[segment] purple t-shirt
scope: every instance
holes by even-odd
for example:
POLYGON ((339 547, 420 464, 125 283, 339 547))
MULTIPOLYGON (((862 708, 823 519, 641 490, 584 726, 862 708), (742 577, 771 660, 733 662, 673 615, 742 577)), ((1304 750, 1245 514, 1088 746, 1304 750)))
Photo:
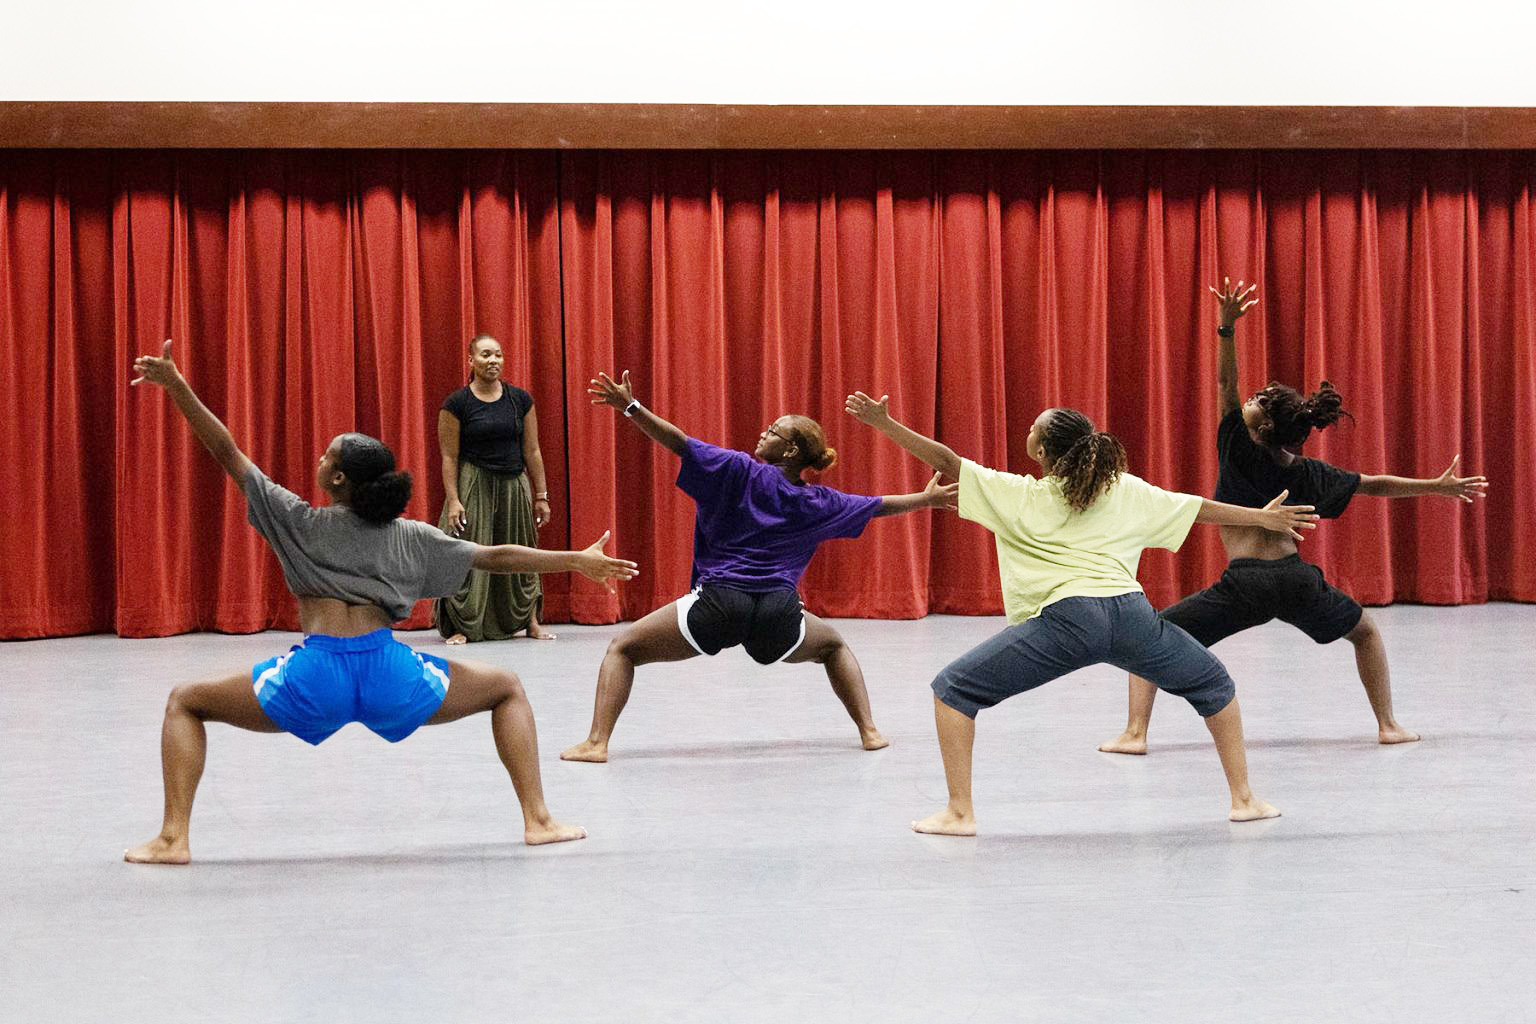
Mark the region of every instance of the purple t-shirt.
POLYGON ((851 495, 823 486, 793 484, 779 469, 756 460, 750 455, 689 439, 676 483, 697 505, 692 585, 713 584, 750 592, 795 589, 818 545, 827 539, 858 537, 881 507, 882 498, 851 495))

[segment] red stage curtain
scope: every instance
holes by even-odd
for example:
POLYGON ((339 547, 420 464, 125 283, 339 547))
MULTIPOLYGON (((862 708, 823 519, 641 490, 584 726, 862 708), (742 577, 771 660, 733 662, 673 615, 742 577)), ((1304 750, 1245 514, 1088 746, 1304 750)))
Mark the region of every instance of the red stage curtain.
MULTIPOLYGON (((273 478, 313 498, 313 464, 333 433, 355 428, 384 437, 418 478, 410 514, 435 520, 442 494, 434 425, 438 403, 464 380, 467 337, 486 330, 504 341, 510 377, 534 392, 555 509, 544 544, 587 543, 606 528, 644 573, 617 598, 583 580, 547 577, 547 619, 595 622, 640 616, 687 586, 692 507, 673 486, 676 462, 584 397, 594 371, 630 368, 646 403, 704 440, 748 449, 765 423, 790 410, 821 419, 841 457, 823 482, 867 494, 918 488, 922 467, 840 413, 843 395, 854 387, 890 394, 896 415, 983 462, 1027 472, 1023 438, 1042 407, 1074 404, 1127 442, 1134 472, 1162 485, 1207 494, 1214 484, 1214 303, 1204 287, 1222 274, 1260 282, 1262 302, 1240 325, 1241 385, 1336 383, 1355 419, 1310 441, 1308 452, 1360 471, 1434 476, 1459 452, 1464 471, 1487 473, 1495 484, 1486 504, 1362 498, 1306 542, 1304 554, 1363 602, 1536 600, 1535 510, 1522 501, 1536 477, 1536 253, 1532 153, 431 153, 100 153, 0 151, 0 486, 8 508, 0 534, 0 637, 32 637, 109 630, 132 636, 295 625, 276 564, 244 521, 243 503, 160 397, 127 389, 130 358, 173 336, 187 376, 273 478)), ((925 515, 875 522, 862 540, 827 544, 804 581, 809 607, 823 614, 891 617, 1000 611, 990 537, 973 525, 925 515)), ((1214 579, 1223 562, 1214 529, 1200 528, 1180 554, 1147 553, 1141 576, 1161 605, 1214 579)))

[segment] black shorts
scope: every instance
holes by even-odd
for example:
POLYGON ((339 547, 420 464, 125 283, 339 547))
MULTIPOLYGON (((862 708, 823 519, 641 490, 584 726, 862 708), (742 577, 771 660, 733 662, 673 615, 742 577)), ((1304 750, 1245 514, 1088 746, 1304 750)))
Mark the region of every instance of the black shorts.
POLYGON ((1207 648, 1227 637, 1277 618, 1296 627, 1320 644, 1330 643, 1349 634, 1360 621, 1364 609, 1346 594, 1326 582, 1320 569, 1294 555, 1276 560, 1233 558, 1216 584, 1163 610, 1160 617, 1183 628, 1207 648))
POLYGON ((740 644, 753 659, 762 665, 783 661, 801 645, 805 634, 803 607, 796 590, 783 590, 755 593, 706 584, 676 601, 679 627, 688 643, 701 654, 713 655, 726 648, 740 644))

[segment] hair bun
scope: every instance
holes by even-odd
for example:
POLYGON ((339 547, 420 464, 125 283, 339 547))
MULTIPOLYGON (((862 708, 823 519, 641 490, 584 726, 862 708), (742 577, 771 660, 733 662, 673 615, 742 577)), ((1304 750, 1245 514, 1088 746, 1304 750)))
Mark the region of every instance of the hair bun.
POLYGON ((1329 381, 1324 380, 1314 394, 1305 401, 1303 408, 1314 427, 1323 428, 1331 425, 1338 421, 1343 414, 1342 405, 1342 396, 1329 381))
POLYGON ((837 451, 833 448, 827 447, 813 465, 813 468, 819 472, 823 472, 831 468, 837 462, 837 451))

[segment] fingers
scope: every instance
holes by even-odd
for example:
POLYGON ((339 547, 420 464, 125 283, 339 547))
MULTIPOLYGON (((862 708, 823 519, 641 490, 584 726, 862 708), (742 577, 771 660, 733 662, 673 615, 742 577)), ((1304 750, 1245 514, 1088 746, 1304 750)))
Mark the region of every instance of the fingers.
POLYGON ((611 530, 607 530, 591 547, 596 549, 601 550, 605 547, 611 536, 611 530))
POLYGON ((163 345, 161 358, 167 359, 171 359, 172 339, 166 339, 163 345))
POLYGON ((129 384, 132 386, 137 385, 144 381, 147 378, 140 376, 130 380, 129 384))
POLYGON ((883 407, 888 405, 889 399, 889 394, 883 395, 878 404, 883 407))

